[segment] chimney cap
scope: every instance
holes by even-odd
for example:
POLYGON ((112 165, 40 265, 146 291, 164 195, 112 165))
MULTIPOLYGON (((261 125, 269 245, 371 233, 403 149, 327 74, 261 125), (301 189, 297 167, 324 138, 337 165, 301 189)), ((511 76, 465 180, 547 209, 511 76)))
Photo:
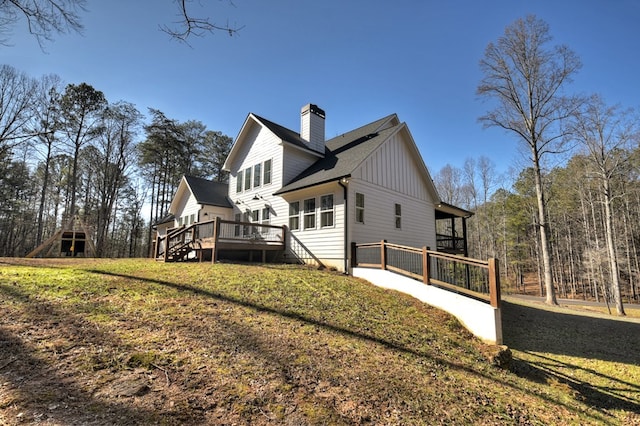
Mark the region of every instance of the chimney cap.
POLYGON ((308 110, 310 112, 315 114, 324 119, 325 117, 325 111, 316 105, 314 104, 306 104, 302 109, 302 113, 304 113, 308 110))

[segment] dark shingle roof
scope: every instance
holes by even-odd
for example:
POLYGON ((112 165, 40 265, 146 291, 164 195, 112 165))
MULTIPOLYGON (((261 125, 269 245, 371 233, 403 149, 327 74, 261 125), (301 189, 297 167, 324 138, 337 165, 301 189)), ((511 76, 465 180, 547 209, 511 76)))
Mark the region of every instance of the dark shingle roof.
POLYGON ((306 150, 315 151, 309 147, 308 142, 303 139, 300 134, 264 118, 255 114, 252 115, 257 119, 272 132, 279 138, 284 141, 292 144, 306 150))
POLYGON ((199 204, 203 204, 215 206, 232 208, 233 206, 227 196, 228 190, 228 183, 216 182, 201 178, 190 176, 185 176, 185 180, 194 196, 199 204))
POLYGON ((380 127, 396 115, 393 114, 373 122, 352 131, 336 137, 326 142, 325 156, 312 165, 275 193, 281 194, 327 182, 335 181, 348 176, 376 149, 392 134, 396 131, 400 124, 379 131, 380 127))

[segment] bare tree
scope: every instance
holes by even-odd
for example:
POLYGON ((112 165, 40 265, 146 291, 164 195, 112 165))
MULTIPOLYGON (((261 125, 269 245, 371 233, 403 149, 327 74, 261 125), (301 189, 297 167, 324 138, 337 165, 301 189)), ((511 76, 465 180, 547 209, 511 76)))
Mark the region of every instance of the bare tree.
POLYGON ((614 231, 612 206, 614 199, 623 194, 616 194, 612 183, 617 174, 625 173, 625 165, 630 159, 628 152, 632 142, 637 140, 639 133, 638 123, 632 118, 633 110, 619 111, 619 107, 608 107, 600 96, 594 95, 589 101, 581 113, 576 115, 572 128, 575 136, 587 152, 587 159, 592 167, 592 172, 597 181, 604 209, 604 225, 606 243, 611 280, 611 291, 618 315, 625 315, 620 290, 620 277, 614 231))
POLYGON ((488 45, 483 58, 480 62, 480 67, 484 75, 477 89, 479 96, 497 101, 495 108, 479 119, 485 127, 496 126, 514 134, 529 147, 531 163, 533 167, 538 209, 538 222, 543 268, 544 285, 546 290, 546 303, 557 304, 552 276, 549 234, 545 194, 542 181, 544 156, 558 151, 565 136, 561 123, 574 112, 578 105, 577 99, 563 96, 561 91, 581 66, 579 58, 566 46, 547 47, 551 40, 548 24, 532 15, 512 23, 497 41, 488 45))
POLYGON ((10 65, 2 65, 0 68, 0 157, 8 155, 17 144, 34 135, 26 129, 28 129, 28 125, 33 117, 33 112, 32 105, 37 92, 37 82, 25 73, 18 71, 10 65))

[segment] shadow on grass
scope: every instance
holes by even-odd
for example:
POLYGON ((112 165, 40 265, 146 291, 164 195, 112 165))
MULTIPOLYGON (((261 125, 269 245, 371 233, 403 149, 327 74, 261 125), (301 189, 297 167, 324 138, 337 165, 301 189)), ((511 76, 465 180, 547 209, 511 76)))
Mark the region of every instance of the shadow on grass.
POLYGON ((503 301, 502 318, 504 343, 513 349, 525 353, 530 357, 529 361, 514 360, 513 371, 520 376, 542 383, 549 383, 553 386, 565 389, 572 397, 579 399, 592 406, 603 409, 620 409, 640 414, 640 384, 607 375, 587 366, 596 364, 600 361, 612 362, 636 366, 640 365, 640 327, 637 323, 547 310, 503 301), (553 355, 557 355, 587 359, 584 365, 554 359, 553 355), (608 383, 601 386, 577 379, 576 376, 585 377, 593 377, 593 383, 608 383))
MULTIPOLYGON (((429 358, 438 365, 442 365, 452 369, 464 371, 472 375, 482 377, 493 382, 497 379, 481 371, 443 358, 434 356, 373 335, 366 334, 323 321, 317 320, 295 312, 280 310, 225 295, 224 294, 190 285, 132 275, 116 273, 100 270, 88 270, 88 272, 103 275, 113 276, 155 284, 200 295, 254 309, 259 312, 265 312, 300 321, 319 327, 343 334, 343 335, 376 343, 386 348, 420 357, 429 358)), ((503 383, 519 391, 530 394, 554 404, 563 406, 569 410, 579 412, 576 407, 550 396, 532 392, 525 387, 521 387, 513 383, 503 383)), ((613 401, 608 400, 607 404, 591 404, 598 408, 622 408, 629 409, 632 405, 625 400, 613 401)), ((602 418, 597 416, 590 416, 593 420, 600 422, 611 416, 607 413, 601 413, 602 418)), ((589 404, 596 401, 595 397, 592 401, 584 401, 589 404)))
MULTIPOLYGON (((15 286, 0 284, 0 293, 4 295, 4 303, 18 303, 21 317, 14 320, 37 324, 37 328, 46 330, 46 335, 35 335, 32 330, 16 324, 0 326, 0 378, 2 378, 5 398, 0 409, 18 408, 25 404, 27 408, 13 420, 20 422, 53 422, 60 424, 120 424, 124 421, 131 421, 141 424, 156 414, 150 411, 132 408, 124 399, 122 403, 110 403, 95 397, 92 391, 83 388, 77 381, 77 372, 56 366, 54 362, 65 358, 72 351, 82 351, 86 355, 87 347, 100 347, 106 342, 118 340, 114 335, 104 333, 84 318, 72 312, 68 312, 46 301, 32 298, 15 286), (52 341, 56 336, 71 343, 66 346, 46 351, 45 357, 35 344, 54 345, 52 341)), ((13 319, 4 317, 2 322, 13 319)))

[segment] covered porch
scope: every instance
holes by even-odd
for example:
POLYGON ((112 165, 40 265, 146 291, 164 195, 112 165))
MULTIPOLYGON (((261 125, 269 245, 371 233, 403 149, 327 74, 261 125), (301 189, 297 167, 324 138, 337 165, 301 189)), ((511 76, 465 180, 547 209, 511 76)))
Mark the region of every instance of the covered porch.
POLYGON ((467 223, 467 219, 473 215, 473 212, 442 202, 435 208, 437 251, 450 254, 461 255, 468 258, 467 223))

